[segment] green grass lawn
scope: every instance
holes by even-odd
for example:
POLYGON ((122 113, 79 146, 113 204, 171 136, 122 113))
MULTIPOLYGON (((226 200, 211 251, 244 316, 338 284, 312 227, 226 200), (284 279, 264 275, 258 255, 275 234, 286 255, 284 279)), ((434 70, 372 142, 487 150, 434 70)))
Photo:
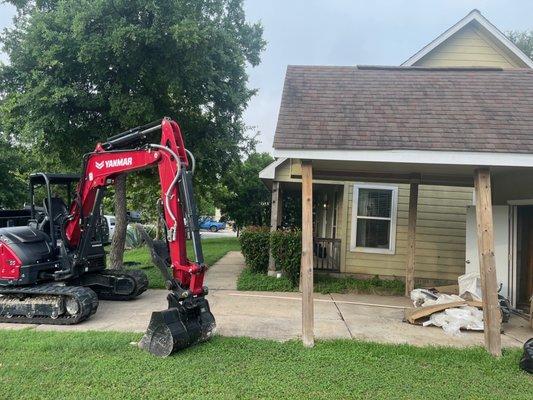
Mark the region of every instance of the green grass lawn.
MULTIPOLYGON (((364 280, 347 277, 338 278, 330 276, 316 274, 314 278, 314 288, 315 292, 324 293, 359 293, 370 294, 393 295, 404 295, 404 283, 398 280, 384 280, 375 278, 364 280)), ((294 291, 298 288, 292 286, 290 281, 285 277, 278 278, 259 273, 255 273, 248 269, 244 269, 239 277, 237 284, 237 289, 243 291, 294 291)))
POLYGON ((288 278, 284 277, 279 278, 268 276, 262 273, 256 273, 247 268, 245 268, 241 273, 237 281, 237 290, 242 291, 268 291, 285 292, 298 290, 294 288, 288 278))
POLYGON ((501 359, 493 359, 481 347, 467 350, 384 345, 345 340, 331 341, 319 341, 314 349, 304 349, 299 342, 281 343, 254 339, 216 337, 211 341, 186 350, 165 359, 155 358, 128 343, 139 340, 140 335, 132 333, 87 332, 77 333, 0 330, 0 399, 257 399, 262 398, 281 399, 346 399, 350 398, 383 399, 530 399, 533 392, 533 377, 518 369, 519 350, 505 351, 501 359))
MULTIPOLYGON (((130 267, 133 269, 141 269, 147 274, 150 288, 164 288, 163 279, 159 270, 152 264, 147 246, 146 247, 125 251, 124 258, 124 262, 135 262, 140 264, 130 267)), ((240 251, 240 245, 237 238, 229 237, 211 238, 202 240, 202 245, 205 261, 208 266, 212 265, 230 251, 240 251)), ((187 242, 187 253, 192 260, 194 254, 191 240, 187 242)))

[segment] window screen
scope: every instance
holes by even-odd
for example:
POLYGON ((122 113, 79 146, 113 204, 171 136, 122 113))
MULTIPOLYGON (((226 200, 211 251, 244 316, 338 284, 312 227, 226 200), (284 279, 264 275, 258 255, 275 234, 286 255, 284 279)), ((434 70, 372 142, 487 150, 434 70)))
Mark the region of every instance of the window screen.
POLYGON ((392 220, 395 213, 396 195, 396 188, 371 187, 364 185, 355 185, 354 190, 354 200, 353 217, 354 215, 352 234, 352 249, 377 249, 392 250, 394 247, 393 242, 393 229, 396 222, 392 220))

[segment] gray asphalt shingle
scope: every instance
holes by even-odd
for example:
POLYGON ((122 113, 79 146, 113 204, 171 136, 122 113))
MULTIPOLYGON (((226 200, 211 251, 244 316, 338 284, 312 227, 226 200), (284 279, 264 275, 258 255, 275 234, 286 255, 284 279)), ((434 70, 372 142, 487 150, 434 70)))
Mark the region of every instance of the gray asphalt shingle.
POLYGON ((519 70, 447 68, 377 67, 288 66, 274 142, 275 149, 336 149, 353 150, 376 149, 446 150, 492 152, 533 153, 533 71, 528 69, 519 70))

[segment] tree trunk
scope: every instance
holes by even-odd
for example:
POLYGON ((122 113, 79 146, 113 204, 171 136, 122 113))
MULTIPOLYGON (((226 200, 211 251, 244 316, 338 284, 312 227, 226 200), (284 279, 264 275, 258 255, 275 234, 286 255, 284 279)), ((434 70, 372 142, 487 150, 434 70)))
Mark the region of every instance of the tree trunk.
POLYGON ((126 175, 124 174, 118 176, 115 180, 115 228, 114 235, 113 235, 109 257, 111 268, 118 269, 123 269, 123 258, 125 245, 127 224, 126 193, 126 175))

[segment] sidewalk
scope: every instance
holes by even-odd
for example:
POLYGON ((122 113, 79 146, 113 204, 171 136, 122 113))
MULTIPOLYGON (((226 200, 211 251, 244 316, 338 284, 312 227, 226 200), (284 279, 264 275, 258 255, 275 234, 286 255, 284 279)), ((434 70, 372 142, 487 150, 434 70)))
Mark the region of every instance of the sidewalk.
POLYGON ((220 290, 237 290, 237 280, 239 275, 244 267, 244 260, 242 254, 237 251, 227 252, 225 256, 208 269, 206 276, 205 283, 211 291, 220 290))
MULTIPOLYGON (((404 307, 410 306, 410 301, 403 297, 347 294, 315 295, 315 337, 320 338, 350 338, 387 343, 420 345, 439 345, 461 347, 484 344, 483 333, 467 332, 458 337, 447 336, 440 328, 415 326, 402 322, 404 307)), ((299 293, 251 292, 239 292, 235 290, 237 277, 244 266, 242 255, 238 252, 230 252, 207 271, 207 284, 210 288, 208 299, 217 322, 217 333, 226 336, 243 336, 281 340, 297 339, 301 332, 301 298, 299 293)), ((144 332, 153 311, 167 308, 166 300, 167 290, 149 290, 136 300, 125 302, 101 301, 98 311, 88 321, 72 326, 0 324, 0 328, 14 329, 31 328, 39 330, 84 331, 91 330, 144 332)), ((526 339, 532 336, 526 321, 514 316, 509 324, 504 324, 505 332, 502 336, 502 346, 507 347, 521 347, 526 339)))

